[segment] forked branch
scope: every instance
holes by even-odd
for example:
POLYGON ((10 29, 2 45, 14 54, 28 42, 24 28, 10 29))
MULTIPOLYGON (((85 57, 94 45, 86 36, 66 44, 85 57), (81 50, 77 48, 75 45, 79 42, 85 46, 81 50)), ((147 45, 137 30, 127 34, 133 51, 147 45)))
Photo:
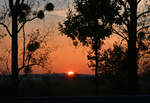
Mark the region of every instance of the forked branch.
POLYGON ((11 38, 12 36, 12 35, 10 31, 9 30, 8 26, 6 24, 2 23, 0 23, 0 25, 2 25, 6 30, 10 36, 11 38))

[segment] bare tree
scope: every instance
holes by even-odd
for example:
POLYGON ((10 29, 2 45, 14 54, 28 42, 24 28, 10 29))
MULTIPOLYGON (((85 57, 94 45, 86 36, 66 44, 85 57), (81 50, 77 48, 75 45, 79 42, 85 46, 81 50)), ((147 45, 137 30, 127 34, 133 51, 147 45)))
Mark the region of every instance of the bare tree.
POLYGON ((27 43, 25 38, 27 37, 24 34, 26 33, 24 31, 23 34, 24 36, 22 37, 24 38, 23 42, 23 46, 22 61, 22 65, 19 69, 19 71, 23 70, 24 68, 24 72, 27 74, 31 72, 32 70, 30 69, 34 66, 40 66, 48 70, 45 65, 46 65, 48 61, 49 63, 51 62, 48 55, 49 53, 50 55, 51 51, 52 48, 47 46, 47 42, 46 38, 48 37, 49 31, 45 34, 41 34, 39 30, 38 28, 35 32, 33 32, 27 36, 29 40, 28 41, 27 43))
MULTIPOLYGON (((44 10, 32 11, 32 9, 34 6, 35 1, 23 0, 10 0, 6 1, 4 0, 4 7, 2 7, 5 12, 4 13, 1 17, 0 25, 4 27, 9 35, 12 41, 11 45, 11 70, 13 79, 17 84, 19 74, 18 63, 18 33, 23 29, 24 25, 38 18, 39 19, 43 19, 44 17, 44 11, 46 10, 50 11, 53 10, 54 7, 52 3, 47 3, 44 10), (11 26, 7 25, 7 17, 10 18, 11 18, 11 26)), ((40 3, 39 1, 38 4, 40 3)))

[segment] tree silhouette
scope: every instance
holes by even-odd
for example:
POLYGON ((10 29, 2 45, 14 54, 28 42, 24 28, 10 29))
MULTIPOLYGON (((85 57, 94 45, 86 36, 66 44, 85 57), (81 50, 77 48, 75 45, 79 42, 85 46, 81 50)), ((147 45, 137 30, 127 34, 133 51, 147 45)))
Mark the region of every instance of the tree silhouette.
POLYGON ((25 24, 36 19, 36 18, 43 19, 44 17, 44 11, 46 10, 50 11, 53 10, 54 7, 52 3, 48 3, 45 7, 45 10, 36 11, 32 11, 32 6, 33 8, 34 1, 18 0, 8 0, 8 2, 4 1, 5 3, 5 9, 7 9, 5 13, 3 14, 5 15, 1 15, 1 19, 2 17, 0 24, 1 25, 5 28, 12 40, 11 45, 11 57, 12 55, 11 60, 11 70, 13 79, 17 84, 18 80, 19 73, 18 66, 18 34, 23 28, 25 24), (11 29, 9 29, 9 25, 7 25, 6 20, 7 17, 10 17, 11 19, 11 29))
MULTIPOLYGON (((19 56, 19 60, 21 60, 22 60, 22 63, 19 61, 19 66, 18 71, 21 72, 23 71, 25 74, 26 75, 32 72, 34 66, 42 67, 42 69, 47 71, 50 72, 48 68, 47 69, 47 64, 50 64, 51 59, 49 58, 48 54, 49 54, 54 50, 53 47, 48 46, 47 43, 47 36, 48 38, 50 31, 49 33, 49 29, 47 33, 41 33, 39 29, 36 29, 36 30, 29 34, 25 34, 25 32, 23 29, 23 38, 24 40, 20 42, 23 42, 23 46, 21 50, 20 51, 19 56)), ((4 56, 0 56, 0 63, 1 67, 2 67, 0 71, 1 75, 5 76, 6 81, 8 76, 9 75, 11 74, 10 65, 10 58, 11 51, 10 49, 6 49, 3 55, 4 56)), ((21 39, 20 37, 19 40, 21 39)), ((8 79, 10 79, 9 77, 8 79)))
POLYGON ((112 25, 114 22, 117 23, 114 19, 116 17, 114 16, 118 14, 118 10, 121 8, 117 7, 117 6, 114 1, 108 0, 74 0, 76 12, 73 12, 73 11, 69 9, 69 13, 68 14, 67 19, 63 24, 59 24, 59 30, 64 34, 71 38, 73 41, 77 41, 79 40, 85 47, 85 45, 90 47, 91 49, 90 54, 89 52, 88 59, 95 62, 93 63, 95 64, 90 64, 90 66, 95 68, 95 77, 98 78, 98 64, 99 60, 98 59, 100 54, 99 53, 100 48, 101 50, 101 46, 103 43, 102 39, 103 40, 106 38, 104 37, 109 37, 111 34, 112 29, 112 25))
POLYGON ((114 26, 114 33, 118 34, 119 36, 123 38, 123 40, 126 40, 128 45, 128 65, 127 69, 128 73, 127 77, 128 81, 128 92, 134 94, 136 94, 137 93, 138 85, 137 66, 137 53, 138 53, 136 45, 137 43, 137 36, 140 35, 140 32, 145 29, 149 28, 150 26, 148 22, 149 20, 149 16, 148 14, 150 13, 149 6, 149 1, 145 0, 117 0, 118 4, 122 9, 117 17, 117 19, 115 19, 120 21, 120 25, 118 25, 114 26), (142 6, 142 2, 143 3, 145 7, 142 7, 146 10, 144 11, 140 10, 141 7, 138 6, 142 6), (142 21, 145 20, 145 22, 142 21), (147 4, 147 8, 146 6, 147 4))
POLYGON ((110 49, 110 48, 106 50, 103 51, 103 53, 101 53, 100 62, 101 60, 100 64, 100 68, 99 69, 100 73, 104 73, 108 71, 109 72, 110 72, 115 75, 116 74, 122 73, 122 74, 126 72, 121 72, 121 69, 124 68, 127 62, 127 52, 126 48, 123 47, 117 44, 114 44, 113 47, 113 49, 110 49))
POLYGON ((149 41, 150 34, 147 33, 147 30, 146 30, 139 32, 139 33, 137 37, 138 48, 137 49, 138 55, 137 59, 138 69, 139 72, 144 72, 148 71, 150 63, 149 64, 150 52, 150 48, 149 50, 150 46, 150 39, 149 41))
POLYGON ((127 82, 126 81, 127 69, 126 71, 127 65, 127 48, 124 47, 126 46, 122 46, 116 43, 114 43, 113 48, 110 48, 106 50, 104 50, 101 52, 101 56, 99 58, 99 69, 98 71, 102 80, 106 80, 109 81, 109 82, 112 86, 114 88, 114 92, 123 93, 127 92, 126 91, 125 87, 126 87, 127 82))
POLYGON ((38 28, 35 32, 32 32, 29 36, 28 34, 28 38, 29 42, 28 40, 27 44, 25 40, 25 46, 23 42, 24 47, 22 47, 26 49, 24 51, 23 49, 22 60, 22 65, 19 69, 19 71, 24 70, 24 73, 27 74, 31 73, 33 71, 31 70, 33 66, 39 66, 44 68, 48 70, 45 65, 47 64, 47 60, 49 59, 48 53, 49 53, 52 51, 48 49, 53 49, 48 47, 47 48, 46 39, 47 35, 48 37, 49 31, 45 34, 41 34, 41 33, 38 28), (40 52, 43 51, 45 52, 40 52))
MULTIPOLYGON (((128 92, 133 94, 137 93, 138 86, 137 67, 137 50, 136 46, 137 40, 137 36, 140 35, 140 32, 150 27, 149 22, 149 12, 150 14, 149 5, 149 1, 147 0, 114 0, 110 1, 114 3, 112 3, 112 9, 107 2, 109 2, 109 0, 102 1, 93 0, 95 1, 85 0, 76 0, 75 3, 75 8, 77 12, 77 13, 72 14, 71 12, 64 23, 64 25, 60 25, 61 31, 69 37, 70 37, 74 40, 78 39, 84 44, 90 44, 94 37, 90 36, 94 34, 93 31, 98 30, 100 35, 101 33, 99 32, 103 29, 100 30, 93 26, 95 30, 92 31, 91 27, 89 27, 96 24, 100 25, 98 24, 107 22, 106 25, 111 20, 110 25, 113 24, 113 32, 123 38, 123 40, 126 40, 128 45, 128 67, 126 68, 128 72, 127 75, 128 87, 128 92), (146 10, 142 11, 141 11, 139 6, 142 6, 142 2, 145 7, 142 7, 146 10), (105 17, 105 19, 100 18, 101 16, 105 17), (145 19, 146 23, 142 21, 145 19), (92 6, 88 4, 93 4, 93 6, 92 6), (114 9, 119 11, 115 11, 114 13, 114 9), (111 15, 112 12, 115 15, 111 15), (96 19, 99 22, 97 23, 96 19), (102 11, 104 12, 99 12, 102 11)), ((110 33, 105 33, 106 35, 100 38, 104 39, 105 36, 110 33)), ((96 37, 96 38, 100 39, 97 37, 96 37)))

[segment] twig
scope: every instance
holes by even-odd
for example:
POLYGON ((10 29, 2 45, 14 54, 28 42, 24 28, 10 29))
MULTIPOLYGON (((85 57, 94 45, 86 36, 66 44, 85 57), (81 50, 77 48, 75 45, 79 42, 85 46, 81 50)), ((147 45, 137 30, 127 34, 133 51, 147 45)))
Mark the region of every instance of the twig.
POLYGON ((11 38, 12 36, 12 35, 9 30, 7 25, 3 24, 5 23, 0 23, 0 25, 2 25, 7 31, 10 36, 11 38))

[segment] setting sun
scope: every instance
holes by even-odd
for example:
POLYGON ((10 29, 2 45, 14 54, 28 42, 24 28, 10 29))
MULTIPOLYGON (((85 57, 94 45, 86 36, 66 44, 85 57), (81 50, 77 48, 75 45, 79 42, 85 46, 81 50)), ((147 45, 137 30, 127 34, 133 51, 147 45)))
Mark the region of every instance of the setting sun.
POLYGON ((69 76, 73 76, 75 73, 72 71, 68 71, 70 72, 67 72, 68 77, 69 76))

